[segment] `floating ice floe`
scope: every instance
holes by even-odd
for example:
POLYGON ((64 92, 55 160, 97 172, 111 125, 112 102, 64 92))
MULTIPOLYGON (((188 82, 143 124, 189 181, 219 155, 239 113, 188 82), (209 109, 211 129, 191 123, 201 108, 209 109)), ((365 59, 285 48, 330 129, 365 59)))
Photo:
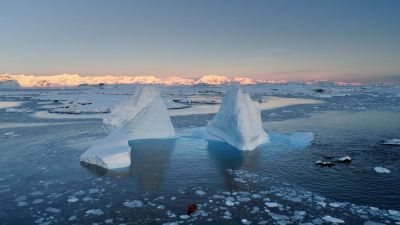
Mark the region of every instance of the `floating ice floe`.
POLYGON ((380 173, 390 173, 391 171, 390 170, 383 167, 374 167, 375 172, 380 173))
POLYGON ((400 146, 400 139, 391 139, 389 140, 385 140, 380 144, 385 145, 389 145, 400 146))
POLYGON ((100 209, 92 209, 87 211, 86 210, 86 214, 96 215, 99 216, 105 213, 100 209))
POLYGON ((335 165, 336 165, 336 164, 332 162, 326 161, 317 160, 315 163, 317 165, 327 167, 331 167, 335 165))
POLYGON ((345 163, 350 163, 352 160, 350 156, 345 156, 340 158, 339 157, 338 162, 345 163))
POLYGON ((139 208, 144 206, 144 203, 142 201, 138 200, 134 200, 132 201, 128 201, 123 204, 125 206, 129 208, 139 208))
POLYGON ((131 162, 131 149, 128 143, 129 140, 156 138, 166 138, 173 137, 175 134, 169 115, 165 106, 161 99, 159 91, 152 87, 145 86, 137 90, 132 97, 118 105, 114 108, 109 116, 104 118, 103 122, 111 126, 113 130, 110 135, 100 140, 93 146, 80 156, 80 161, 107 169, 125 168, 130 166, 131 162))
POLYGON ((260 111, 255 105, 248 94, 242 92, 239 86, 233 85, 229 89, 223 99, 219 111, 212 120, 208 123, 207 128, 208 132, 238 149, 243 150, 252 150, 262 144, 269 142, 269 135, 263 130, 260 111))
POLYGON ((328 215, 329 216, 324 216, 322 219, 328 222, 334 223, 338 224, 336 223, 345 223, 345 221, 341 219, 336 218, 328 215))

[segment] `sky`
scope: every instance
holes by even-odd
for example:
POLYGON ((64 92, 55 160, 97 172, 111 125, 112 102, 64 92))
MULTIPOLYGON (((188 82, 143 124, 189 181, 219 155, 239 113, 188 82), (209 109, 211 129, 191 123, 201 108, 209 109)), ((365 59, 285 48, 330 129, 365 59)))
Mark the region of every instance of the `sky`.
POLYGON ((155 75, 160 77, 175 76, 194 78, 207 74, 214 74, 232 77, 241 76, 266 80, 329 80, 355 82, 372 82, 377 81, 400 82, 400 1, 394 0, 324 0, 278 0, 274 1, 260 0, 247 1, 243 0, 157 0, 118 0, 114 1, 98 0, 0 0, 0 73, 45 75, 65 73, 77 73, 83 75, 155 75))

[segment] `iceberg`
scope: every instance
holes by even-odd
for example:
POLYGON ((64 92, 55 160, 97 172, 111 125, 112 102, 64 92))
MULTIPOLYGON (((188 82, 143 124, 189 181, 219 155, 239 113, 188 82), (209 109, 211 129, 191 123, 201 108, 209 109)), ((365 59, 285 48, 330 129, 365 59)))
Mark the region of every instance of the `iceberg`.
POLYGON ((251 99, 249 94, 243 93, 240 87, 236 85, 232 85, 228 90, 222 101, 221 105, 218 112, 212 120, 208 123, 207 128, 208 132, 236 148, 240 150, 253 150, 260 145, 269 142, 269 135, 263 130, 260 111, 251 99))
POLYGON ((128 135, 130 140, 157 138, 166 138, 175 136, 175 132, 173 127, 166 107, 161 98, 159 90, 153 87, 145 86, 135 91, 133 95, 125 101, 114 107, 109 115, 103 118, 103 123, 107 124, 115 129, 123 129, 128 135))
POLYGON ((129 167, 131 164, 131 148, 129 145, 129 140, 157 138, 164 138, 173 137, 175 134, 167 109, 160 96, 160 92, 156 89, 152 87, 142 87, 135 92, 132 97, 118 105, 111 111, 111 114, 103 119, 104 123, 112 127, 112 131, 110 135, 100 140, 94 145, 81 155, 80 160, 82 162, 98 166, 107 169, 115 169, 129 167))
POLYGON ((107 169, 112 169, 125 168, 130 166, 131 162, 131 148, 128 143, 128 135, 121 130, 115 130, 109 135, 105 138, 101 139, 80 156, 80 161, 88 164, 95 165, 107 169))

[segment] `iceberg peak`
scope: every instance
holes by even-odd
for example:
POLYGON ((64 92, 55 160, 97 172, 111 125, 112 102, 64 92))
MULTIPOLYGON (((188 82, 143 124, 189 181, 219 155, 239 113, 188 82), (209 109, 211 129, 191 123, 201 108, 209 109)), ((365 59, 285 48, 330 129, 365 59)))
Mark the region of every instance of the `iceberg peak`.
POLYGON ((174 137, 175 133, 167 109, 161 98, 159 89, 149 86, 143 86, 136 91, 130 98, 113 108, 110 114, 103 119, 104 123, 116 129, 123 129, 128 135, 131 140, 137 139, 160 138, 174 137))
POLYGON ((207 128, 208 132, 238 149, 243 150, 253 150, 259 145, 269 142, 269 136, 263 129, 260 111, 256 106, 247 93, 244 93, 238 85, 231 85, 229 88, 222 101, 219 111, 212 120, 208 123, 207 128))

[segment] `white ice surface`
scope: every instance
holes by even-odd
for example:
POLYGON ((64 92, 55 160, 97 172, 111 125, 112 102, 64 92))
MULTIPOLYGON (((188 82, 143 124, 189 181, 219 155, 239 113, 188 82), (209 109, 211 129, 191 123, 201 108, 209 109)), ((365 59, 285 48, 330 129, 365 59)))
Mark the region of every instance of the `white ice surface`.
POLYGON ((392 139, 388 140, 386 140, 381 144, 386 145, 400 145, 400 139, 392 139))
POLYGON ((375 172, 380 173, 390 173, 390 170, 387 169, 383 167, 374 167, 375 172))
POLYGON ((248 94, 242 92, 239 86, 234 85, 230 87, 222 101, 219 111, 211 121, 207 124, 207 130, 213 135, 225 141, 234 147, 241 150, 252 150, 261 144, 269 142, 268 134, 263 130, 260 111, 255 105, 248 94))
POLYGON ((131 149, 128 143, 129 140, 156 138, 167 138, 175 136, 175 132, 170 119, 169 115, 165 106, 161 99, 159 91, 152 87, 146 86, 137 90, 132 97, 116 106, 111 112, 111 114, 103 119, 103 122, 111 126, 113 130, 110 135, 100 140, 93 146, 81 155, 80 161, 99 166, 108 169, 114 169, 128 167, 131 163, 131 158, 130 153, 131 149))
POLYGON ((122 129, 127 133, 130 140, 156 138, 164 138, 173 137, 175 134, 167 109, 161 98, 160 93, 156 88, 147 86, 140 88, 127 100, 114 107, 109 115, 103 118, 104 123, 116 129, 122 129))
POLYGON ((114 130, 111 134, 104 138, 100 140, 80 156, 80 161, 107 169, 113 169, 129 167, 131 163, 131 149, 128 143, 129 138, 127 134, 121 130, 114 130))
POLYGON ((22 103, 23 102, 7 101, 0 101, 0 109, 6 108, 17 107, 21 105, 22 103))

